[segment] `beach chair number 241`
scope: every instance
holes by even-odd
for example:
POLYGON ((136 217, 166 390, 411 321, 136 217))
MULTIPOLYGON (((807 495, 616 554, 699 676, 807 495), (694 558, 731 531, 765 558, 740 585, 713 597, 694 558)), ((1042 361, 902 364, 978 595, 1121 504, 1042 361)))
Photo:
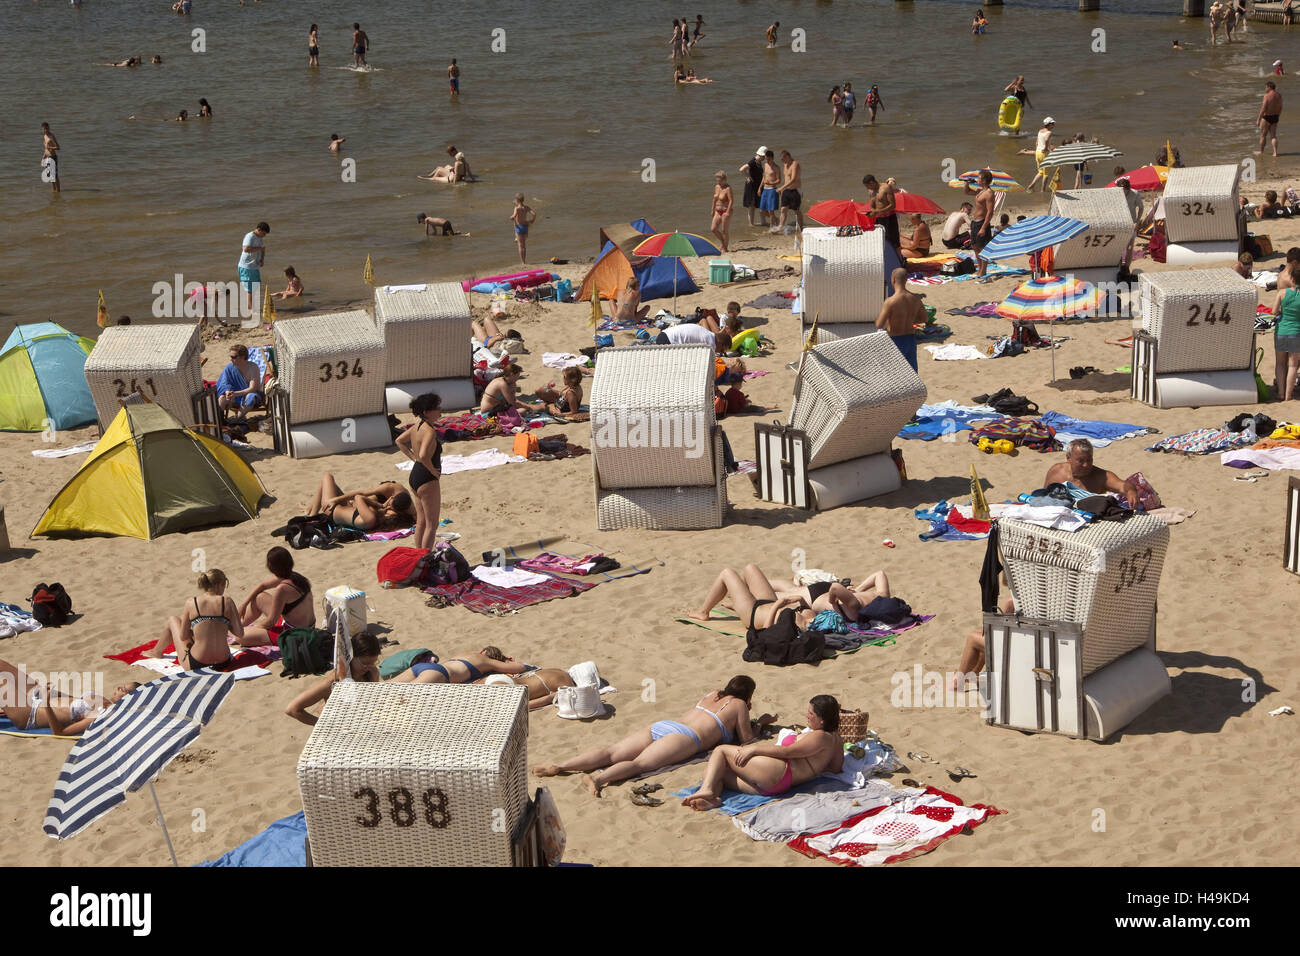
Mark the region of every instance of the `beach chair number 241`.
POLYGON ((111 381, 116 387, 115 397, 120 398, 125 398, 137 392, 143 393, 143 385, 147 385, 152 395, 156 397, 158 393, 156 387, 152 378, 144 379, 142 383, 138 384, 138 379, 132 378, 128 390, 126 382, 122 379, 115 379, 111 381))
MULTIPOLYGON (((389 816, 395 826, 405 828, 413 826, 419 814, 411 791, 403 786, 388 791, 389 816)), ((451 821, 447 794, 440 788, 425 789, 421 797, 424 818, 428 825, 436 829, 445 829, 451 821)), ((362 787, 353 794, 354 798, 364 801, 364 814, 354 818, 361 827, 370 829, 378 827, 382 821, 379 795, 372 787, 362 787)))
POLYGON ((324 363, 320 366, 321 372, 320 382, 324 383, 334 380, 342 380, 349 376, 360 377, 364 373, 358 357, 350 367, 346 359, 335 362, 324 363))

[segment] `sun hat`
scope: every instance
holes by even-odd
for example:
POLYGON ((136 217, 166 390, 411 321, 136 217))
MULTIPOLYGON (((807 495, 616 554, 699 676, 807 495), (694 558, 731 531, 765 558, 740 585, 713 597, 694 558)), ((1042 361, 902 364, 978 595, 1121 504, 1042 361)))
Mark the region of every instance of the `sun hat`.
POLYGON ((761 146, 756 149, 755 156, 758 158, 762 158, 766 156, 767 150, 766 146, 761 146))
POLYGON ((1283 61, 1279 59, 1279 60, 1274 61, 1272 65, 1275 67, 1282 65, 1283 61))
POLYGON ((1056 122, 1054 118, 1048 115, 1043 122, 1043 126, 1054 125, 1056 122))
POLYGON ((498 673, 487 676, 484 680, 485 685, 502 685, 513 686, 515 681, 508 675, 498 673))

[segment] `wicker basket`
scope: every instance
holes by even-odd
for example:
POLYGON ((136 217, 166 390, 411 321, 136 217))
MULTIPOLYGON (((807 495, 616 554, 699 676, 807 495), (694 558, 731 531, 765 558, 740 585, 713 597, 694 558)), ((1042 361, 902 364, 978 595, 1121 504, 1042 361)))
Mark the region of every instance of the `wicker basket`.
POLYGON ((183 424, 193 424, 195 420, 193 397, 203 389, 200 367, 201 346, 197 323, 126 326, 112 326, 102 331, 84 366, 85 376, 94 401, 101 429, 107 428, 116 417, 121 407, 121 401, 138 390, 151 401, 162 406, 183 424))
POLYGON ((714 472, 713 484, 700 486, 648 487, 606 489, 602 485, 602 475, 595 464, 597 526, 599 530, 641 529, 648 530, 687 530, 720 528, 723 523, 727 505, 726 480, 720 431, 715 430, 711 462, 714 472))
POLYGON ((430 283, 423 291, 387 291, 383 288, 376 289, 374 300, 375 319, 383 335, 387 351, 387 383, 414 381, 472 377, 472 356, 469 341, 472 336, 471 313, 467 298, 459 283, 430 283))
POLYGON ((853 743, 863 740, 867 737, 869 729, 869 713, 861 710, 850 710, 842 709, 840 713, 839 728, 839 734, 846 743, 853 743))
POLYGON ((527 692, 523 687, 432 684, 377 684, 346 682, 335 686, 298 760, 297 773, 313 862, 317 866, 511 866, 512 837, 528 803, 526 772, 528 723, 527 692))
POLYGON ((1066 217, 1086 222, 1089 228, 1060 244, 1056 250, 1054 260, 1057 271, 1078 268, 1118 267, 1122 261, 1136 227, 1122 189, 1112 187, 1055 192, 1048 215, 1066 217))
POLYGON ((301 424, 382 413, 386 412, 385 385, 388 380, 384 338, 366 312, 357 310, 284 320, 275 323, 275 337, 281 384, 288 396, 290 424, 301 424))
POLYGON ((1227 268, 1145 273, 1140 277, 1141 329, 1155 337, 1158 347, 1155 373, 1232 370, 1251 368, 1253 360, 1255 310, 1258 302, 1258 287, 1227 268))
POLYGON ((1084 677, 1149 641, 1159 583, 1169 539, 1169 527, 1158 518, 1139 514, 1123 522, 1100 521, 1074 532, 1059 531, 1008 518, 999 519, 1001 553, 1020 618, 1077 623, 1085 628, 1082 661, 1084 677))
POLYGON ((810 470, 870 455, 889 452, 894 437, 925 401, 928 390, 884 331, 818 344, 806 357, 801 374, 797 379, 789 425, 808 433, 810 470))
POLYGON ((884 229, 874 229, 852 237, 837 237, 834 227, 812 227, 804 230, 802 236, 802 313, 828 324, 852 322, 874 321, 884 301, 886 280, 884 229))
POLYGON ((1171 168, 1163 193, 1167 240, 1171 243, 1238 240, 1238 185, 1241 168, 1235 165, 1171 168))

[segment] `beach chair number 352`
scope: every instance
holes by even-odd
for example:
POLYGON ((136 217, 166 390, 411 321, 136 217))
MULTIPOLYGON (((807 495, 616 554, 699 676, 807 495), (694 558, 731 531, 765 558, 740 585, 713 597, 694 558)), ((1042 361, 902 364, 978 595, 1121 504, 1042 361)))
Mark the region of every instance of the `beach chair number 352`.
POLYGON ((320 366, 321 372, 320 382, 324 383, 334 380, 342 380, 349 376, 360 377, 364 373, 358 357, 350 367, 347 360, 324 363, 320 366))
MULTIPOLYGON (((389 815, 394 825, 403 828, 412 827, 420 814, 410 790, 402 786, 388 791, 387 796, 389 815)), ((425 789, 421 797, 423 816, 428 825, 436 829, 446 828, 451 820, 447 794, 439 788, 425 789)), ((362 787, 353 794, 355 799, 364 800, 364 814, 354 818, 360 826, 367 829, 378 827, 382 820, 379 795, 372 787, 362 787)))
POLYGON ((1119 569, 1119 581, 1113 589, 1114 593, 1118 593, 1123 589, 1131 588, 1136 584, 1144 582, 1146 573, 1153 556, 1152 548, 1148 548, 1122 560, 1119 569))

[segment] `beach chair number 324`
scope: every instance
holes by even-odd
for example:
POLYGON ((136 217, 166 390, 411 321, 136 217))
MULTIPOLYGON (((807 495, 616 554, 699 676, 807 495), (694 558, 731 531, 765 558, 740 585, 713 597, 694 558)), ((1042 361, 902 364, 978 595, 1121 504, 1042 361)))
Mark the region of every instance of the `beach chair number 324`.
POLYGON ((358 357, 350 367, 347 360, 342 360, 335 362, 324 363, 320 366, 321 372, 320 382, 324 383, 334 380, 342 380, 349 376, 360 377, 364 373, 358 357))
MULTIPOLYGON (((419 813, 411 791, 404 787, 398 787, 387 792, 390 819, 394 825, 403 828, 411 827, 416 823, 419 813)), ((424 818, 428 825, 436 829, 445 829, 451 821, 447 794, 439 788, 425 789, 421 797, 424 818)), ((363 787, 354 792, 354 798, 364 801, 363 814, 354 818, 361 827, 371 829, 378 827, 382 821, 379 795, 373 788, 363 787)))

